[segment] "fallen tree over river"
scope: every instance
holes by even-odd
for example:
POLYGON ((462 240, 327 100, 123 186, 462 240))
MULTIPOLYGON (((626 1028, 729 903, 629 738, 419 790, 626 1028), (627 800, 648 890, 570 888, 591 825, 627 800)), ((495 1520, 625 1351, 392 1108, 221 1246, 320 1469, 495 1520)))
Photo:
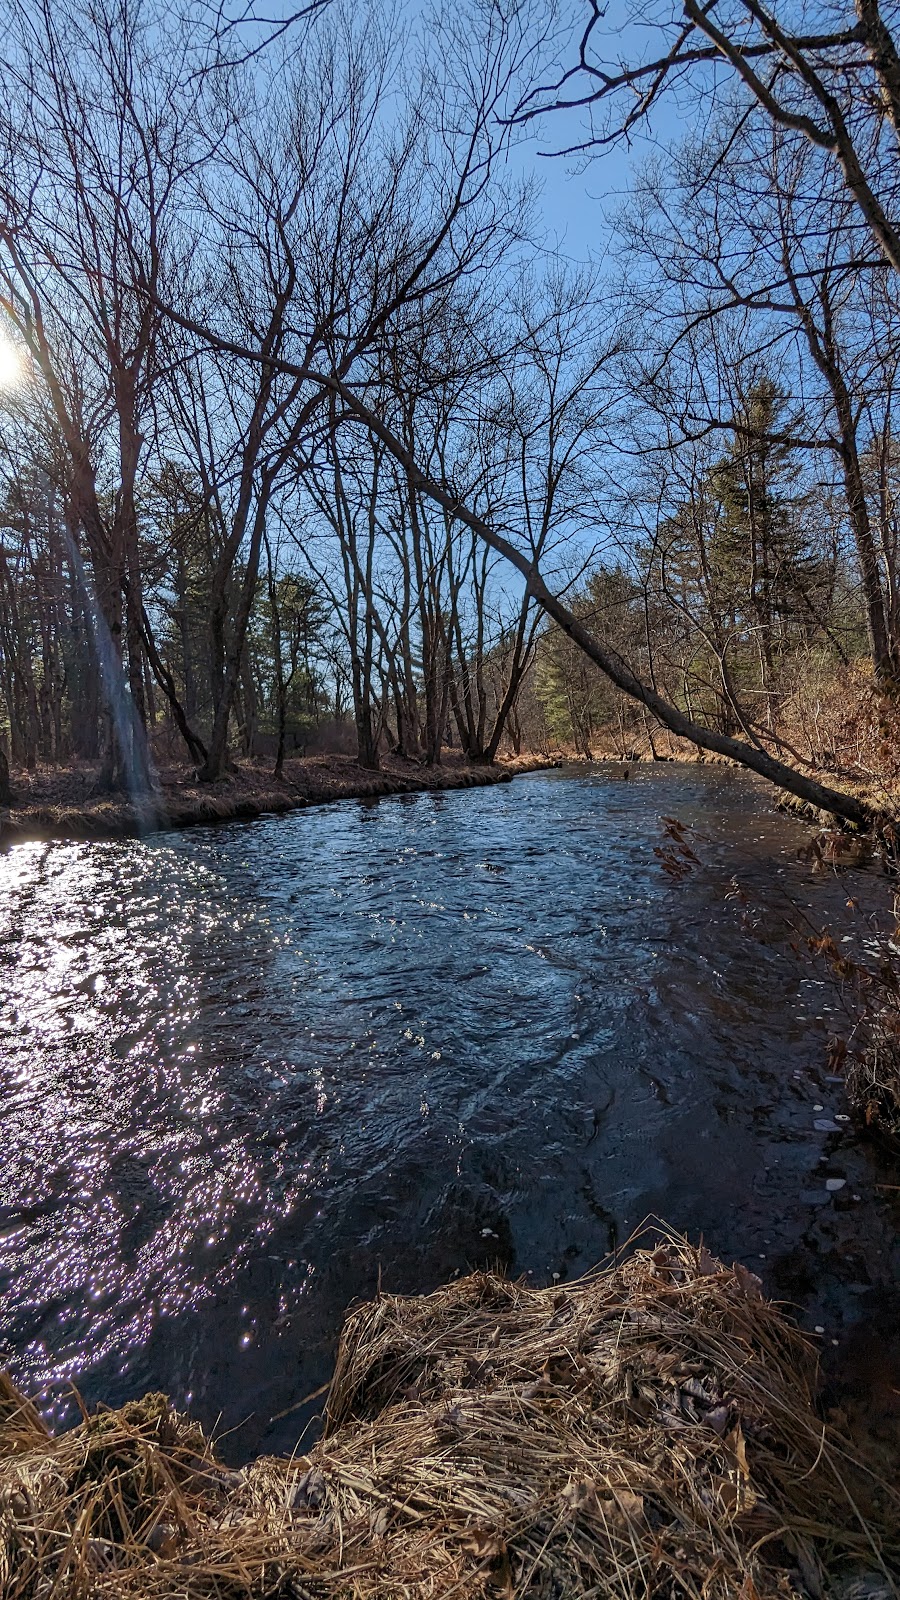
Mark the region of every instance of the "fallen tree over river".
POLYGON ((333 426, 361 425, 388 450, 408 479, 410 487, 440 506, 449 517, 459 521, 521 574, 527 591, 542 609, 620 691, 642 704, 672 734, 751 770, 794 797, 857 828, 868 829, 876 819, 869 805, 857 795, 833 788, 777 758, 754 735, 740 740, 700 723, 659 694, 655 686, 642 681, 625 660, 596 637, 546 583, 535 555, 529 555, 470 507, 451 485, 424 469, 414 453, 352 383, 336 374, 301 365, 226 338, 159 301, 157 306, 177 324, 210 345, 233 356, 294 379, 297 384, 308 383, 344 407, 342 415, 334 417, 333 426))

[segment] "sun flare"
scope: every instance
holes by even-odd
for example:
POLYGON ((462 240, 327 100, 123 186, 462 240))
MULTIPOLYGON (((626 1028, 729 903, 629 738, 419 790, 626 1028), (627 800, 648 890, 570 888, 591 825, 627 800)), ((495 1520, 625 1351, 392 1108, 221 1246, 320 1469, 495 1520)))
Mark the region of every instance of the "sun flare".
POLYGON ((13 343, 6 336, 0 335, 0 390, 5 391, 16 389, 23 384, 25 376, 25 367, 21 353, 13 343))

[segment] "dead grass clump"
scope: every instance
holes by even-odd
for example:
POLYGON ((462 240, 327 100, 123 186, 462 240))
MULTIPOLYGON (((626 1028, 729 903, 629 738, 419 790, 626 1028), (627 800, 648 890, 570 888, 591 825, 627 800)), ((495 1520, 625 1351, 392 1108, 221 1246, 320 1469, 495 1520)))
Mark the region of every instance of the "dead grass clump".
POLYGON ((893 1011, 880 1027, 876 1021, 871 1037, 863 1050, 855 1054, 846 1073, 846 1088, 851 1104, 862 1116, 867 1126, 880 1130, 894 1140, 900 1139, 900 1036, 897 1031, 900 1018, 893 1011))
POLYGON ((439 1600, 528 1596, 536 1600, 575 1600, 579 1597, 759 1600, 897 1593, 890 1576, 900 1553, 897 1493, 872 1479, 817 1417, 811 1400, 815 1361, 803 1337, 761 1296, 757 1280, 742 1267, 729 1269, 674 1236, 571 1285, 538 1291, 483 1272, 418 1298, 380 1297, 348 1318, 328 1399, 324 1437, 302 1460, 260 1460, 237 1474, 223 1470, 201 1432, 159 1397, 95 1417, 54 1441, 34 1433, 30 1447, 8 1447, 0 1410, 0 1590, 5 1600, 248 1597, 264 1600, 439 1600))
MULTIPOLYGON (((832 1038, 827 1059, 833 1071, 843 1070, 848 1102, 867 1127, 895 1142, 900 1136, 900 964, 896 958, 900 936, 900 900, 895 896, 893 928, 885 930, 866 924, 866 958, 855 961, 826 929, 806 938, 807 947, 823 959, 834 983, 836 995, 852 1020, 849 1039, 832 1038)), ((813 840, 806 854, 815 869, 833 864, 842 851, 834 850, 834 833, 828 831, 813 840)), ((891 849, 897 849, 895 835, 891 849)))
POLYGON ((49 1434, 35 1407, 15 1387, 5 1373, 0 1372, 0 1458, 18 1451, 32 1447, 36 1441, 47 1440, 49 1434))

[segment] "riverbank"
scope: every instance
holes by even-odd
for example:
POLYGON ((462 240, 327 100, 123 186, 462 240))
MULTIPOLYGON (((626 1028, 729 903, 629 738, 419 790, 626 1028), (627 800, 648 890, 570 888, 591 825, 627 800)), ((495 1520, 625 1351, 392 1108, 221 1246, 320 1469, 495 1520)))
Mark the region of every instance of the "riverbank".
POLYGON ((238 1471, 226 1469, 207 1435, 159 1394, 87 1417, 76 1428, 52 1438, 34 1407, 0 1374, 0 1568, 6 1600, 53 1592, 95 1600, 207 1600, 208 1596, 359 1600, 558 1596, 632 1600, 636 1594, 703 1596, 705 1600, 896 1596, 900 1545, 900 1495, 815 1408, 815 1351, 741 1264, 730 1267, 668 1232, 632 1255, 567 1285, 537 1290, 485 1270, 417 1297, 380 1295, 347 1316, 325 1405, 323 1437, 304 1455, 259 1458, 238 1471))
POLYGON ((508 782, 521 773, 559 765, 557 758, 539 755, 502 759, 491 765, 472 763, 446 753, 440 765, 418 765, 393 756, 385 757, 378 772, 367 771, 346 755, 323 755, 287 760, 281 779, 274 779, 268 769, 251 762, 239 762, 224 780, 214 784, 199 784, 192 768, 174 765, 160 769, 158 792, 137 802, 124 795, 97 794, 97 769, 87 764, 70 768, 44 768, 32 773, 19 771, 11 774, 15 805, 0 808, 0 846, 30 840, 77 840, 139 837, 156 832, 285 813, 341 800, 456 790, 508 782))
MULTIPOLYGON (((800 677, 776 699, 771 737, 762 727, 756 732, 772 754, 799 772, 862 802, 869 812, 876 833, 900 829, 900 707, 895 696, 878 691, 865 664, 857 663, 845 668, 800 677)), ((632 707, 631 715, 592 729, 589 743, 591 760, 603 762, 664 761, 731 765, 727 758, 705 751, 674 735, 645 716, 639 721, 632 707)), ((827 826, 833 821, 831 814, 780 790, 778 803, 804 821, 827 826)), ((588 751, 573 748, 557 751, 564 759, 585 760, 588 751)), ((734 729, 737 737, 749 741, 751 734, 734 729)))

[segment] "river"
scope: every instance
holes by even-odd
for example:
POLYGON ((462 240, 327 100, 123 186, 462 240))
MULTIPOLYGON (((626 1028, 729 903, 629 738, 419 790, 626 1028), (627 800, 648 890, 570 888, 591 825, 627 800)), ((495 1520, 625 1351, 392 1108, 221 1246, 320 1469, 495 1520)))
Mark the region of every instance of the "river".
POLYGON ((767 1292, 791 1300, 833 1364, 842 1353, 865 1366, 871 1341, 898 1324, 898 1192, 887 1160, 845 1120, 841 1085, 827 1075, 826 1036, 843 1022, 825 971, 791 953, 783 929, 792 904, 818 925, 841 916, 849 888, 885 898, 874 874, 813 875, 797 855, 810 830, 774 812, 755 781, 720 767, 662 765, 551 771, 500 788, 336 804, 283 817, 122 842, 18 844, 0 855, 0 1359, 58 1421, 72 1414, 71 1380, 90 1404, 162 1389, 223 1432, 231 1459, 292 1447, 316 1407, 303 1399, 327 1379, 344 1308, 377 1288, 413 1293, 487 1260, 545 1282, 585 1271, 654 1213, 760 1274, 767 1292), (660 863, 664 815, 687 822, 700 864, 676 881, 660 863), (728 894, 736 876, 751 908, 728 894))

